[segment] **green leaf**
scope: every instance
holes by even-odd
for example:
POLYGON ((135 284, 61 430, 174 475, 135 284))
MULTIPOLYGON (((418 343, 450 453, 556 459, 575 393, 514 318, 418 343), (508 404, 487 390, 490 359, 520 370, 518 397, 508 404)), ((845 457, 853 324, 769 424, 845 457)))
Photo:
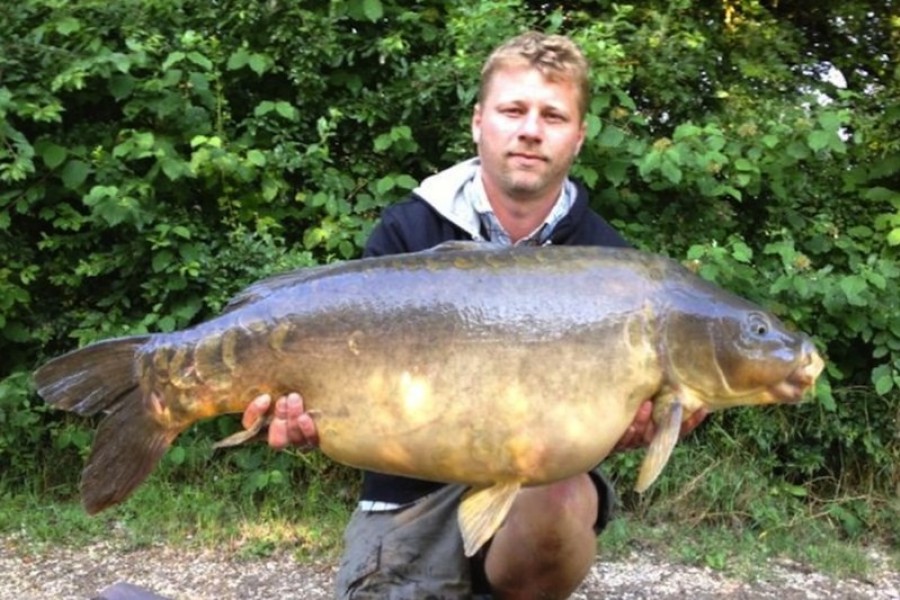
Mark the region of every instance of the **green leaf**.
POLYGON ((892 374, 892 368, 888 365, 881 365, 873 369, 871 377, 873 383, 877 394, 884 396, 893 389, 894 385, 892 374))
POLYGON ((866 281, 860 276, 856 275, 852 275, 842 278, 839 283, 839 286, 844 293, 849 304, 856 306, 866 306, 867 303, 862 294, 867 288, 866 281))
POLYGON ((214 64, 205 56, 196 51, 192 51, 186 55, 189 60, 202 68, 207 70, 211 70, 214 64))
POLYGON ((90 171, 90 166, 84 161, 73 159, 66 164, 61 173, 61 180, 67 189, 74 190, 81 186, 85 181, 90 171))
POLYGON ((816 398, 824 409, 829 412, 835 412, 838 407, 834 398, 830 382, 827 378, 824 377, 819 379, 816 388, 816 398))
POLYGON ((240 48, 233 52, 226 63, 226 68, 229 70, 237 70, 247 65, 250 59, 250 54, 246 48, 240 48))
POLYGON ((803 144, 798 141, 795 141, 788 145, 787 150, 788 155, 798 160, 803 160, 809 157, 809 150, 807 146, 803 144))
POLYGON ((63 147, 51 142, 42 145, 40 149, 41 156, 45 164, 48 168, 53 169, 60 165, 67 158, 67 150, 63 147))
POLYGON ((263 54, 253 54, 249 60, 249 67, 258 75, 263 75, 268 69, 270 60, 263 54))
POLYGON ((779 139, 777 136, 770 134, 762 136, 761 141, 767 148, 772 149, 776 147, 779 143, 779 139))
POLYGON ((180 51, 176 51, 169 54, 160 67, 163 71, 167 71, 174 65, 180 62, 186 58, 186 54, 180 51))
POLYGON ((188 79, 195 92, 201 92, 199 93, 207 92, 210 88, 209 78, 205 74, 197 72, 190 72, 188 79))
POLYGON ((723 149, 726 145, 727 141, 723 135, 715 135, 707 138, 705 142, 706 148, 711 151, 717 152, 723 149))
POLYGON ((671 183, 676 184, 680 183, 684 174, 679 167, 670 160, 663 160, 660 169, 662 173, 671 183))
POLYGON ((159 319, 157 325, 160 331, 166 332, 170 332, 174 331, 176 327, 176 323, 174 317, 168 315, 159 319))
POLYGON ((132 76, 125 74, 115 74, 110 77, 107 86, 110 92, 116 100, 120 100, 130 95, 135 87, 135 80, 132 76))
POLYGON ((829 146, 832 134, 822 130, 815 130, 808 135, 807 142, 811 149, 817 152, 829 146))
POLYGON ((275 103, 271 101, 267 100, 261 102, 255 107, 254 112, 254 116, 259 117, 263 116, 275 110, 275 103))
POLYGON ((678 125, 672 135, 672 139, 675 141, 679 141, 700 135, 703 131, 699 126, 689 122, 678 125))
POLYGON ((745 158, 739 158, 734 161, 734 167, 739 171, 757 171, 756 167, 750 161, 745 158))
POLYGON ((57 22, 55 26, 57 32, 64 36, 67 36, 73 33, 81 30, 81 22, 77 19, 73 17, 64 17, 57 22))
POLYGON ((394 178, 391 176, 385 176, 378 180, 375 185, 375 191, 382 196, 394 188, 396 184, 394 178))
POLYGON ((604 165, 603 173, 607 180, 615 186, 621 185, 627 179, 627 170, 630 164, 626 161, 620 160, 609 160, 604 165))
POLYGON ((618 127, 612 125, 606 127, 601 133, 597 141, 603 146, 610 148, 617 147, 621 145, 625 138, 624 132, 618 127))
POLYGON ((396 187, 406 190, 411 190, 417 187, 418 183, 416 179, 409 175, 403 174, 405 175, 400 175, 395 178, 396 187))
POLYGON ((183 464, 186 458, 186 452, 184 448, 180 446, 173 446, 166 454, 166 460, 171 464, 177 466, 183 464))
POLYGON ((163 172, 170 181, 173 181, 190 174, 190 168, 188 163, 179 159, 166 156, 159 159, 159 165, 163 172))
POLYGON ((266 164, 266 157, 264 153, 256 149, 252 149, 247 154, 247 160, 252 164, 259 167, 264 167, 266 164))
POLYGON ((373 144, 375 152, 382 152, 388 148, 393 144, 394 140, 390 134, 379 134, 375 139, 373 144))
POLYGON ((602 122, 600 118, 594 114, 588 114, 585 119, 586 125, 586 135, 587 139, 592 139, 601 131, 602 127, 602 122))
POLYGON ((842 119, 840 114, 832 111, 822 112, 818 117, 818 121, 824 131, 836 134, 842 126, 842 119))
POLYGON ((275 103, 275 110, 279 115, 288 120, 293 121, 297 119, 297 112, 294 106, 287 102, 283 101, 279 101, 275 103))
POLYGON ((738 261, 744 263, 749 263, 753 257, 752 249, 746 244, 742 242, 737 242, 733 245, 732 252, 732 256, 738 261))
POLYGON ((382 2, 379 0, 363 0, 362 4, 363 12, 370 21, 375 22, 382 18, 384 13, 382 2))
POLYGON ((161 273, 167 271, 174 259, 173 254, 166 249, 154 254, 151 264, 152 270, 156 273, 161 273))
POLYGON ((887 243, 891 246, 896 246, 900 245, 900 228, 895 228, 888 233, 887 239, 887 243))
POLYGON ((660 152, 653 150, 642 157, 639 161, 639 172, 642 178, 646 179, 656 170, 660 168, 660 164, 662 161, 662 156, 660 152))

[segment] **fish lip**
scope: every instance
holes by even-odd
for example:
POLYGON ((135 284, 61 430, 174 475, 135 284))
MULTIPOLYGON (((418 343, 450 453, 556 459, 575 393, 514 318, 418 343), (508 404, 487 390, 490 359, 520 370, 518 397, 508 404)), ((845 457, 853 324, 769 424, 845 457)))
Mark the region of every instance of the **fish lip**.
POLYGON ((808 391, 812 389, 818 376, 824 368, 824 362, 816 352, 812 352, 806 355, 806 360, 782 381, 772 386, 770 390, 776 401, 791 404, 796 404, 802 401, 808 391))
POLYGON ((771 387, 770 390, 776 402, 788 404, 797 404, 802 401, 809 386, 801 386, 786 380, 771 387))

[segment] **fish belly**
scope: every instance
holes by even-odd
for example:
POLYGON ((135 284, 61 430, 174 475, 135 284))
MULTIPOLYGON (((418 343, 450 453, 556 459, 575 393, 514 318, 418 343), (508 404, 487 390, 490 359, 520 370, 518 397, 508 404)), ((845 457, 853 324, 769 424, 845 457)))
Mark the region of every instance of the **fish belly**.
POLYGON ((476 340, 432 345, 390 343, 358 336, 345 342, 318 343, 318 352, 283 377, 294 382, 286 386, 302 391, 317 424, 322 452, 341 463, 371 470, 440 481, 474 484, 512 480, 535 484, 558 480, 592 468, 607 455, 629 425, 640 403, 652 395, 659 382, 650 369, 636 368, 642 359, 559 341, 510 344, 476 340))

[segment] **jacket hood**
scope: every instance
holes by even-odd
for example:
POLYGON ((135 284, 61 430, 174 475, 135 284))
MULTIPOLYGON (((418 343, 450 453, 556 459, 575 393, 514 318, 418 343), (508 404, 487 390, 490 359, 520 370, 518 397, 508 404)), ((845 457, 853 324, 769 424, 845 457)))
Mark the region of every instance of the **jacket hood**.
POLYGON ((480 217, 462 197, 459 193, 464 184, 476 176, 480 166, 480 159, 476 157, 457 164, 425 179, 412 192, 432 207, 443 217, 472 236, 473 240, 483 241, 480 217))

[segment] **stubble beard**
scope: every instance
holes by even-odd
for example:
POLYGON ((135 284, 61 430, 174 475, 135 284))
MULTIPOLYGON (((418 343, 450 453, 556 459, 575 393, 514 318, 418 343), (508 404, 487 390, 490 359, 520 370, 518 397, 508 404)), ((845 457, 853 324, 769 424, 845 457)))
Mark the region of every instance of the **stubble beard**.
POLYGON ((554 165, 546 161, 542 168, 534 170, 520 169, 508 164, 501 175, 501 180, 504 190, 510 197, 523 202, 542 200, 546 198, 547 194, 558 192, 567 173, 570 165, 554 165))

